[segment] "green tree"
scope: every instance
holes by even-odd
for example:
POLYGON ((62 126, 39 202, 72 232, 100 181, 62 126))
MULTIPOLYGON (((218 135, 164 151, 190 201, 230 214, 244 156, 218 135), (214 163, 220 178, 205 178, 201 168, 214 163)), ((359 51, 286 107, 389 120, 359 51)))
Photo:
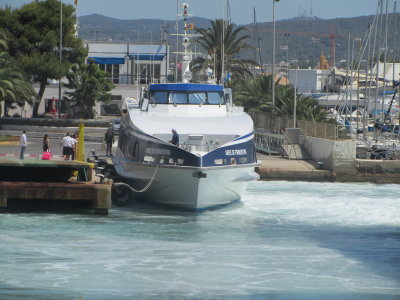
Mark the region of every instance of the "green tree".
POLYGON ((85 118, 93 118, 94 114, 93 107, 97 101, 108 103, 111 98, 111 91, 114 87, 111 81, 106 79, 107 74, 103 71, 93 62, 89 62, 88 64, 82 63, 73 64, 70 71, 67 75, 68 83, 64 86, 75 91, 70 92, 65 92, 66 96, 65 99, 70 105, 70 109, 73 113, 74 117, 85 118))
POLYGON ((251 47, 244 41, 250 37, 247 35, 243 35, 242 32, 246 29, 243 27, 238 27, 221 19, 211 21, 211 27, 206 29, 202 28, 196 28, 195 31, 201 35, 196 40, 205 50, 208 54, 208 58, 200 57, 195 58, 191 63, 191 68, 192 72, 200 72, 209 69, 213 69, 218 83, 221 83, 222 71, 222 46, 224 50, 224 65, 225 71, 230 73, 233 78, 250 78, 252 75, 249 69, 249 66, 257 65, 257 63, 251 60, 237 58, 237 55, 244 49, 251 47))
POLYGON ((60 61, 60 1, 56 0, 47 0, 43 1, 34 1, 14 10, 8 7, 4 9, 0 10, 0 26, 10 33, 9 53, 20 62, 26 72, 31 75, 35 82, 39 83, 39 90, 33 106, 33 117, 37 117, 40 103, 42 99, 49 79, 60 79, 68 72, 70 65, 85 56, 85 51, 82 45, 82 41, 75 36, 75 18, 74 14, 75 10, 73 6, 62 4, 62 60, 60 61))

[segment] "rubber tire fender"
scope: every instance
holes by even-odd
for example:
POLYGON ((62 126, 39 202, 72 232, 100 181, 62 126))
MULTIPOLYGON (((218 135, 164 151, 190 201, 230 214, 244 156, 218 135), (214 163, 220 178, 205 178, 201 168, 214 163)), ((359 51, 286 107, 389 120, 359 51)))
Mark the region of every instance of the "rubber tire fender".
POLYGON ((133 199, 133 195, 132 191, 128 186, 124 185, 113 185, 112 188, 112 196, 111 194, 112 199, 112 203, 119 207, 123 207, 127 206, 131 203, 133 199))

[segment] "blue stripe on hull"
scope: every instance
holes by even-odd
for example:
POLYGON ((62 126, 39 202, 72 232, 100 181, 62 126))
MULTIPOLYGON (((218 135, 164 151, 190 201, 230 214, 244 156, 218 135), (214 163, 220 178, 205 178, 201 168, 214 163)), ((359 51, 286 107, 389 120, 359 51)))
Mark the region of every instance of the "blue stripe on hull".
MULTIPOLYGON (((132 128, 127 128, 121 132, 119 140, 119 147, 125 158, 138 163, 142 163, 146 161, 150 164, 156 164, 173 165, 195 167, 204 167, 221 166, 235 164, 252 164, 257 162, 254 141, 254 139, 248 140, 244 142, 218 148, 201 157, 159 139, 153 136, 144 133, 132 128)), ((252 133, 238 139, 250 137, 252 133)))

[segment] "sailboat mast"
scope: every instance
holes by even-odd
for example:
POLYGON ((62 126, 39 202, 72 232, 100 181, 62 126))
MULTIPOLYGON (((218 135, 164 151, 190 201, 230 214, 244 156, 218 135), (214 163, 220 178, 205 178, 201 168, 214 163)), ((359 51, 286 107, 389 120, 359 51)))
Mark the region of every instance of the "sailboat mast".
POLYGON ((372 23, 370 23, 368 27, 368 31, 369 31, 368 35, 367 46, 367 58, 366 63, 365 80, 366 84, 365 85, 365 95, 364 99, 363 120, 363 141, 366 141, 367 137, 366 138, 367 128, 367 123, 369 104, 369 99, 370 91, 369 84, 370 86, 369 77, 369 65, 370 59, 371 41, 372 23))
POLYGON ((223 15, 222 22, 222 28, 221 47, 221 77, 220 81, 223 86, 225 84, 224 79, 225 67, 224 62, 225 64, 225 49, 224 45, 225 35, 225 3, 223 3, 222 12, 222 17, 223 15))
POLYGON ((178 62, 179 44, 179 6, 179 0, 176 0, 176 38, 176 53, 175 60, 176 58, 175 65, 175 82, 178 82, 178 62))
POLYGON ((380 9, 379 16, 379 34, 377 38, 377 57, 376 62, 377 60, 376 79, 375 99, 374 108, 374 118, 376 122, 377 116, 377 102, 379 94, 379 81, 380 61, 380 52, 381 44, 382 26, 382 22, 383 16, 382 18, 383 10, 383 0, 379 0, 378 5, 380 9))
MULTIPOLYGON (((350 65, 351 61, 350 60, 350 47, 351 35, 349 31, 348 35, 348 39, 347 56, 347 61, 346 74, 346 78, 348 79, 353 77, 349 74, 350 65)), ((345 99, 346 103, 345 108, 345 119, 347 119, 347 115, 348 111, 347 106, 350 104, 348 103, 349 97, 349 83, 347 79, 346 83, 346 95, 345 99)))
POLYGON ((388 0, 386 0, 386 4, 385 21, 385 28, 384 47, 384 60, 383 79, 383 84, 382 103, 381 107, 382 109, 381 113, 382 119, 382 121, 385 122, 384 117, 384 110, 386 85, 386 77, 387 57, 387 50, 388 42, 387 44, 388 36, 388 0))
MULTIPOLYGON (((379 5, 378 3, 376 14, 375 16, 373 29, 374 31, 374 39, 372 47, 371 62, 371 68, 373 67, 374 63, 376 47, 377 39, 377 34, 379 23, 379 5)), ((374 75, 371 70, 369 78, 369 82, 368 99, 371 99, 372 91, 372 82, 374 75)), ((375 96, 374 107, 374 112, 376 109, 376 98, 375 96)), ((375 84, 376 86, 377 84, 377 80, 375 84)), ((374 121, 375 119, 375 114, 374 116, 374 121)))
POLYGON ((397 6, 397 1, 394 1, 394 7, 393 12, 394 20, 394 24, 393 45, 393 67, 392 69, 393 73, 392 84, 394 88, 395 86, 395 72, 396 60, 395 62, 396 54, 396 46, 397 28, 397 18, 396 14, 397 6))
MULTIPOLYGON (((257 56, 256 39, 256 14, 255 7, 253 7, 253 32, 254 48, 254 61, 257 61, 257 56)), ((256 71, 256 66, 254 66, 253 69, 254 75, 256 71)))
POLYGON ((136 77, 137 85, 136 83, 137 91, 137 99, 139 102, 140 98, 139 92, 140 78, 139 74, 140 72, 139 55, 140 36, 140 34, 139 19, 137 22, 137 50, 136 67, 136 77))

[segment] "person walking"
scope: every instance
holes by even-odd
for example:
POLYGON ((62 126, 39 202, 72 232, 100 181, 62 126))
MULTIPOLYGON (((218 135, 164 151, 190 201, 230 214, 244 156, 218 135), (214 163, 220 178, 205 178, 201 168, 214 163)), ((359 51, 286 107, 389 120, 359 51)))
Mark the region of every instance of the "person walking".
POLYGON ((20 137, 20 160, 23 160, 24 158, 25 151, 27 146, 27 139, 26 132, 25 129, 22 133, 22 135, 20 137))
POLYGON ((105 134, 104 139, 104 140, 106 144, 106 156, 112 156, 112 146, 114 142, 114 136, 112 128, 109 128, 105 134))

